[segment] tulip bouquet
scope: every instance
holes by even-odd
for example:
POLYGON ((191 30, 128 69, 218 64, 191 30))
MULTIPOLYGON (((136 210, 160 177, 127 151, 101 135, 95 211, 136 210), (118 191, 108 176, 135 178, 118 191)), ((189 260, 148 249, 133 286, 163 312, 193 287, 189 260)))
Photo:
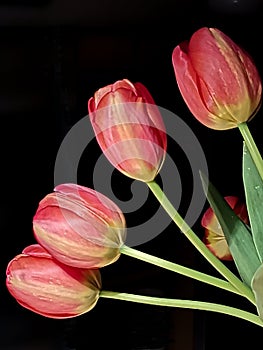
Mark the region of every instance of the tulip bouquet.
POLYGON ((167 197, 156 179, 164 163, 167 150, 167 138, 166 127, 159 108, 148 90, 143 84, 124 79, 101 88, 88 101, 88 116, 97 142, 106 158, 118 171, 136 181, 143 182, 151 190, 163 209, 177 227, 203 256, 220 274, 222 279, 151 255, 129 246, 125 243, 129 232, 123 212, 112 200, 94 189, 72 183, 58 184, 53 191, 41 200, 33 218, 33 231, 36 242, 26 248, 9 262, 6 272, 6 285, 12 296, 24 307, 43 316, 60 319, 75 317, 90 311, 101 297, 155 305, 212 311, 237 317, 263 327, 263 181, 263 161, 248 127, 248 123, 260 109, 262 88, 259 73, 251 57, 225 34, 216 28, 203 27, 196 31, 189 40, 175 47, 172 56, 175 77, 181 94, 191 113, 206 127, 217 130, 238 128, 243 137, 242 162, 242 176, 244 185, 245 203, 233 195, 223 197, 202 171, 199 172, 209 207, 204 213, 200 224, 205 232, 201 240, 167 197), (195 300, 163 298, 103 290, 100 270, 118 260, 121 254, 129 256, 177 273, 246 298, 256 308, 254 313, 225 305, 195 300), (223 260, 233 260, 237 269, 237 275, 229 270, 223 260))

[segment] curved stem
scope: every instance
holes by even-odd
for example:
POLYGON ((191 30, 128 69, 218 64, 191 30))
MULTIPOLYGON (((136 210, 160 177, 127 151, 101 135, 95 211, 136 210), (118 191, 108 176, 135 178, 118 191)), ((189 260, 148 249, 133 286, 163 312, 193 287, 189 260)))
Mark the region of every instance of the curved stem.
POLYGON ((255 324, 259 326, 263 327, 263 322, 257 315, 250 313, 246 311, 220 304, 205 302, 190 300, 175 299, 154 297, 124 293, 115 292, 109 291, 100 291, 100 297, 115 299, 139 303, 154 305, 172 307, 193 309, 200 310, 211 311, 233 316, 240 318, 255 324))
POLYGON ((234 274, 210 251, 183 219, 174 207, 156 182, 152 181, 147 183, 147 184, 161 205, 181 231, 189 240, 195 247, 207 260, 212 266, 234 286, 237 290, 253 304, 256 305, 255 298, 253 293, 249 287, 247 286, 234 274))
POLYGON ((252 136, 248 127, 247 123, 242 123, 238 124, 238 126, 239 129, 245 142, 248 149, 253 160, 262 179, 263 181, 263 163, 261 155, 252 136))
POLYGON ((211 276, 189 268, 183 266, 151 255, 140 251, 136 249, 123 245, 120 249, 121 253, 160 267, 180 274, 194 279, 214 286, 223 289, 237 294, 242 295, 239 291, 228 282, 224 280, 211 276))

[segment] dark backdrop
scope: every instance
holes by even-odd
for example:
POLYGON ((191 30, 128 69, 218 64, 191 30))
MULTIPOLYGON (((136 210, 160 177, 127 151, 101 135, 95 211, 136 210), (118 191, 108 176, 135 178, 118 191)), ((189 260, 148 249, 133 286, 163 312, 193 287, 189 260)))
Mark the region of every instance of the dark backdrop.
MULTIPOLYGON (((59 146, 69 130, 87 114, 87 101, 97 89, 120 79, 127 78, 134 82, 139 81, 146 85, 158 105, 179 115, 192 129, 197 136, 205 152, 211 178, 224 195, 243 195, 240 168, 242 140, 238 130, 220 132, 207 129, 196 121, 186 107, 179 93, 174 76, 171 61, 172 50, 181 41, 189 38, 194 31, 203 26, 218 27, 251 53, 262 75, 262 55, 260 34, 262 30, 262 7, 258 1, 163 1, 147 1, 124 3, 117 1, 91 3, 83 1, 25 1, 0 1, 0 68, 1 72, 0 97, 2 157, 1 225, 2 229, 0 303, 0 348, 4 350, 35 349, 85 349, 110 348, 126 350, 133 349, 167 349, 194 350, 231 349, 236 348, 235 342, 241 341, 241 349, 245 349, 244 342, 251 337, 251 346, 260 343, 262 329, 230 316, 187 310, 174 310, 131 304, 124 302, 101 299, 92 311, 78 318, 65 321, 47 319, 22 308, 8 293, 5 287, 5 271, 7 263, 27 245, 34 243, 32 231, 32 218, 39 201, 54 188, 54 165, 59 146)), ((148 265, 122 255, 118 262, 102 270, 103 289, 108 289, 168 297, 191 298, 228 304, 250 310, 250 306, 243 300, 215 289, 148 265)), ((137 247, 144 251, 216 275, 215 271, 198 255, 190 244, 172 224, 154 240, 137 247)), ((83 154, 78 171, 78 183, 92 188, 92 166, 101 154, 94 141, 83 154)), ((183 212, 191 195, 191 179, 187 174, 185 162, 172 151, 176 146, 173 140, 169 140, 169 154, 177 163, 184 187, 182 207, 183 212)), ((112 184, 116 196, 125 201, 131 198, 130 180, 113 171, 112 184)), ((146 219, 158 205, 149 194, 149 199, 138 212, 127 215, 128 226, 146 219)), ((258 145, 262 148, 261 127, 262 111, 250 124, 251 131, 258 145)), ((196 222, 195 229, 202 236, 200 222, 196 222)), ((229 267, 236 270, 230 262, 229 267)))

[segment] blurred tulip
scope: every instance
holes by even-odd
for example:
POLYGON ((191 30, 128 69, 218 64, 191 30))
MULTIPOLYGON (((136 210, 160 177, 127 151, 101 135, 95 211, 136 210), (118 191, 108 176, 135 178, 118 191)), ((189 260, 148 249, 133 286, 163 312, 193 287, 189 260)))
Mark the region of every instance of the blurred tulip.
POLYGON ((99 268, 114 262, 120 257, 120 249, 126 237, 126 225, 124 216, 120 209, 110 199, 96 191, 86 187, 74 184, 61 184, 55 188, 53 193, 48 194, 45 198, 41 200, 33 219, 33 227, 35 236, 38 242, 55 258, 59 261, 65 264, 81 268, 99 268))
POLYGON ((62 264, 52 258, 52 256, 39 245, 35 244, 25 248, 23 252, 10 261, 7 267, 6 274, 6 285, 9 292, 17 301, 22 306, 36 313, 50 318, 59 319, 69 318, 77 316, 89 311, 95 306, 99 298, 101 286, 101 277, 98 269, 80 269, 62 264))
POLYGON ((185 41, 176 46, 172 54, 172 59, 175 75, 179 89, 183 98, 192 114, 204 125, 213 129, 221 130, 234 128, 240 123, 246 122, 252 119, 258 110, 261 104, 262 85, 259 73, 251 57, 225 34, 216 28, 209 28, 203 27, 195 32, 192 36, 189 42, 185 41))
MULTIPOLYGON (((232 256, 230 251, 222 229, 214 212, 211 207, 204 213, 201 221, 201 225, 205 228, 205 236, 203 240, 206 245, 211 252, 221 260, 233 260, 232 256)), ((226 196, 225 199, 233 210, 244 223, 248 225, 248 215, 246 205, 242 202, 241 202, 239 198, 235 196, 226 196)))
POLYGON ((159 110, 148 90, 140 83, 132 84, 129 80, 124 79, 102 88, 97 91, 93 97, 89 99, 88 104, 89 117, 98 142, 104 154, 114 167, 127 176, 145 182, 149 182, 155 179, 164 161, 167 145, 167 139, 165 127, 159 110))

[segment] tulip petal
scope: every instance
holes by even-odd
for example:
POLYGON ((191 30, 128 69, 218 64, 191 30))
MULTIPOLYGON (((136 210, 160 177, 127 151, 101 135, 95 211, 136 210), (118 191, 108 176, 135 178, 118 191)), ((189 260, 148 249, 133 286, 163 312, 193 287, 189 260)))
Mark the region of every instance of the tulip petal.
POLYGON ((205 176, 203 173, 201 177, 204 189, 207 189, 207 198, 221 226, 227 241, 231 253, 242 280, 250 287, 253 276, 260 264, 260 260, 259 260, 249 227, 242 221, 226 201, 212 184, 205 176))
POLYGON ((205 230, 205 235, 203 240, 206 245, 213 253, 216 256, 221 260, 229 260, 229 261, 233 260, 232 256, 230 251, 225 237, 221 227, 212 209, 210 207, 205 213, 202 219, 201 223, 205 230))
POLYGON ((52 258, 52 257, 41 245, 37 244, 33 244, 23 249, 22 254, 33 256, 43 257, 52 258))
POLYGON ((234 128, 239 124, 251 120, 258 111, 261 104, 262 92, 261 78, 254 62, 248 53, 240 47, 230 38, 225 34, 216 28, 211 28, 203 27, 193 33, 189 41, 185 41, 175 47, 172 56, 172 60, 176 79, 182 96, 192 114, 202 123, 208 127, 217 130, 224 130, 234 128))
POLYGON ((85 270, 74 268, 61 264, 47 256, 43 256, 42 252, 37 256, 37 247, 31 247, 23 251, 34 251, 33 255, 21 254, 17 256, 9 262, 6 272, 6 285, 11 295, 24 307, 34 312, 47 317, 54 318, 67 318, 77 316, 92 309, 96 304, 99 297, 101 282, 99 270, 85 270))
POLYGON ((206 83, 208 91, 215 91, 214 99, 219 109, 213 112, 224 119, 227 118, 234 123, 238 123, 247 122, 248 116, 252 115, 260 102, 261 86, 258 72, 254 64, 248 54, 243 50, 232 40, 222 32, 215 28, 202 28, 193 34, 189 43, 189 48, 190 58, 197 75, 206 83), (208 61, 209 57, 214 58, 208 61))
POLYGON ((132 84, 129 80, 123 79, 98 90, 88 102, 89 117, 98 143, 106 157, 114 167, 127 176, 139 180, 146 182, 152 181, 156 176, 160 170, 164 161, 167 145, 167 138, 164 124, 159 110, 152 97, 149 92, 143 84, 139 83, 132 84))
MULTIPOLYGON (((193 67, 188 55, 188 42, 185 41, 179 45, 173 50, 172 59, 174 69, 177 79, 178 87, 189 109, 196 118, 202 123, 211 128, 213 128, 216 123, 218 123, 217 116, 210 111, 208 107, 214 103, 213 99, 208 90, 205 83, 199 78, 193 67)), ((222 120, 223 124, 220 128, 225 129, 225 122, 222 120)), ((220 126, 217 124, 218 128, 220 126)))
POLYGON ((98 268, 112 263, 118 259, 120 255, 120 248, 123 244, 126 234, 125 219, 120 209, 112 202, 107 198, 96 191, 74 184, 64 184, 56 187, 54 192, 49 194, 41 200, 33 219, 33 228, 36 239, 48 252, 58 260, 65 264, 81 268, 98 268))
POLYGON ((64 184, 57 185, 54 189, 55 192, 69 196, 73 200, 84 206, 88 211, 101 220, 108 223, 112 226, 121 227, 125 227, 126 223, 123 214, 118 206, 114 202, 104 195, 87 187, 68 183, 64 184), (86 206, 88 202, 88 207, 86 206))

